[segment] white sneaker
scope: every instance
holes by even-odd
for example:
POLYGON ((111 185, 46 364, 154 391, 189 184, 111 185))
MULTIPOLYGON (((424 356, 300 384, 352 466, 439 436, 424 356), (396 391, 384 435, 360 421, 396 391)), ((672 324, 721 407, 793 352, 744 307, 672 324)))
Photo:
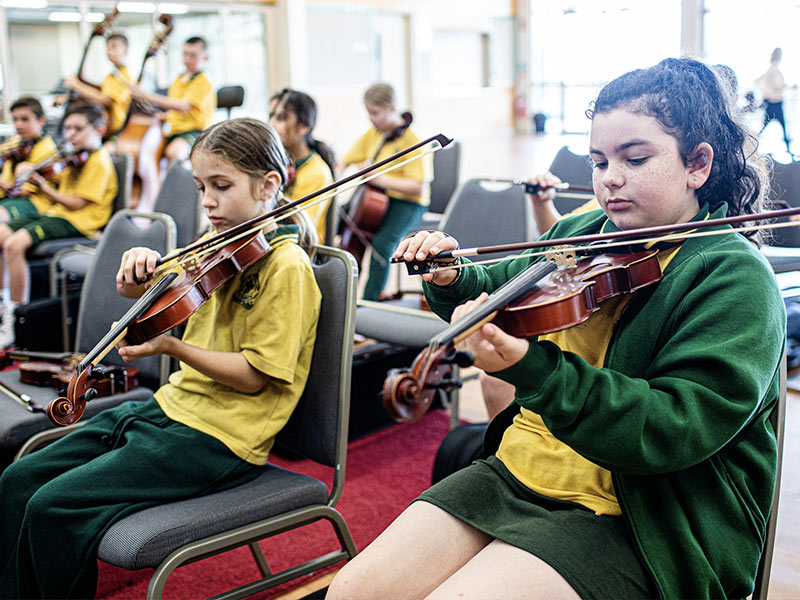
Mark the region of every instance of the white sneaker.
POLYGON ((15 341, 14 324, 14 316, 13 311, 8 310, 4 310, 2 316, 2 322, 0 325, 0 349, 5 349, 13 345, 15 341))

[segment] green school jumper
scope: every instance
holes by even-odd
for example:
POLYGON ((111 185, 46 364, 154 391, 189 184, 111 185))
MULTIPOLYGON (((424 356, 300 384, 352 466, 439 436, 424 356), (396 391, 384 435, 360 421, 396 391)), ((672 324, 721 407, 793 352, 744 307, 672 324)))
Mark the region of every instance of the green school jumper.
MULTIPOLYGON (((519 363, 494 375, 516 386, 515 402, 491 423, 486 438, 487 451, 494 452, 520 406, 539 414, 553 435, 590 460, 613 473, 614 488, 633 543, 663 598, 747 597, 753 590, 755 574, 763 545, 776 475, 776 442, 769 416, 778 398, 778 368, 785 336, 785 311, 772 271, 757 249, 738 233, 687 239, 667 267, 660 283, 635 293, 611 339, 602 370, 591 366, 576 354, 563 352, 552 343, 532 341, 528 352, 519 363)), ((531 259, 523 258, 493 266, 463 269, 461 277, 451 286, 423 285, 431 308, 446 320, 458 304, 497 287, 526 268, 531 259)), ((560 220, 544 237, 552 239, 618 229, 599 210, 560 220)), ((724 216, 728 208, 724 204, 709 215, 704 207, 694 220, 724 216)))

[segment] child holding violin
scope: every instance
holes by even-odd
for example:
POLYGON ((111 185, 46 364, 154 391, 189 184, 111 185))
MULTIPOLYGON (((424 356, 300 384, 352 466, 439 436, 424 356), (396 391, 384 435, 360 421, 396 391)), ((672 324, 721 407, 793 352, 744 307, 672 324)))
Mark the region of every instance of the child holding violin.
MULTIPOLYGON (((429 184, 432 178, 433 167, 431 158, 428 154, 391 172, 381 175, 370 181, 370 185, 379 188, 388 196, 389 202, 384 218, 371 240, 372 254, 363 299, 377 301, 387 282, 389 270, 389 259, 401 238, 420 220, 430 201, 429 184)), ((384 159, 421 141, 398 112, 395 91, 388 83, 376 83, 365 91, 364 104, 372 126, 365 134, 360 137, 343 158, 343 167, 353 164, 361 168, 384 159)))
MULTIPOLYGON (((303 214, 298 212, 290 223, 273 223, 262 228, 271 248, 254 264, 223 284, 188 320, 182 340, 165 333, 136 346, 122 340, 118 352, 127 361, 162 352, 181 361, 181 366, 148 402, 129 403, 104 411, 59 441, 12 464, 0 477, 0 597, 86 598, 95 596, 97 579, 96 552, 101 538, 110 525, 131 512, 151 506, 231 488, 256 478, 266 462, 276 434, 286 424, 304 388, 309 371, 321 301, 309 257, 316 243, 315 232, 303 214)), ((219 234, 267 212, 283 201, 281 191, 287 176, 288 161, 279 137, 269 126, 253 119, 237 119, 213 125, 198 137, 191 154, 192 169, 213 234, 219 234)), ((160 255, 146 248, 132 248, 122 256, 116 287, 126 298, 139 296, 160 255)))
POLYGON ((77 77, 72 76, 65 79, 64 86, 74 92, 87 101, 101 105, 108 112, 107 134, 112 135, 118 133, 124 126, 131 100, 129 85, 134 81, 126 65, 128 50, 128 39, 123 33, 113 33, 106 38, 106 47, 107 57, 113 68, 111 72, 107 74, 99 88, 82 81, 77 77))
MULTIPOLYGON (((3 304, 3 321, 0 327, 0 349, 14 343, 13 312, 16 306, 28 301, 29 289, 29 273, 25 252, 47 240, 95 235, 107 222, 111 215, 113 201, 118 189, 117 177, 110 154, 101 145, 105 127, 104 113, 98 105, 76 102, 68 108, 64 121, 67 142, 75 152, 70 158, 65 157, 47 165, 47 170, 54 173, 58 183, 54 185, 31 165, 22 173, 52 205, 41 213, 24 215, 5 223, 0 223, 0 243, 8 276, 10 301, 3 304)), ((5 281, 3 277, 3 265, 0 263, 0 281, 5 281)))
MULTIPOLYGON (((779 371, 785 336, 785 312, 773 274, 756 246, 757 235, 718 225, 724 235, 652 242, 663 278, 648 287, 604 301, 584 324, 527 340, 485 323, 455 347, 474 353, 476 365, 516 387, 514 402, 491 422, 484 442, 489 456, 453 474, 423 493, 382 535, 338 573, 327 598, 634 598, 746 597, 752 593, 776 478, 776 440, 769 417, 777 404, 779 371)), ((592 106, 590 142, 594 191, 602 209, 559 220, 544 239, 680 223, 758 212, 765 197, 767 177, 752 136, 743 128, 713 70, 691 59, 667 59, 652 67, 630 72, 605 85, 592 106)), ((424 275, 427 301, 440 316, 457 321, 480 307, 491 293, 541 259, 525 256, 495 266, 444 270, 424 275)), ((458 247, 455 239, 438 232, 421 232, 399 244, 394 256, 421 260, 458 247)))
MULTIPOLYGON (((283 90, 274 109, 270 111, 270 125, 278 132, 290 158, 294 163, 285 192, 287 199, 294 201, 333 183, 333 174, 336 162, 333 152, 326 144, 312 137, 317 117, 317 104, 310 95, 294 90, 283 90)), ((330 199, 305 209, 305 212, 315 226, 319 239, 324 241, 326 233, 326 218, 331 203, 330 199)))
POLYGON ((183 161, 188 158, 193 143, 203 129, 210 125, 216 108, 216 93, 203 68, 208 59, 207 41, 203 38, 196 35, 187 39, 183 45, 182 56, 185 72, 177 77, 170 86, 166 96, 152 92, 145 92, 136 82, 129 85, 134 98, 154 105, 167 111, 166 120, 166 137, 163 155, 168 162, 183 161))
POLYGON ((45 195, 38 193, 36 187, 31 184, 17 185, 17 178, 31 167, 56 154, 57 150, 55 143, 49 135, 44 134, 45 116, 43 108, 38 99, 28 96, 22 96, 11 105, 11 113, 17 134, 6 143, 9 150, 8 155, 4 160, 0 174, 0 222, 5 222, 25 216, 38 214, 47 210, 53 204, 45 195))

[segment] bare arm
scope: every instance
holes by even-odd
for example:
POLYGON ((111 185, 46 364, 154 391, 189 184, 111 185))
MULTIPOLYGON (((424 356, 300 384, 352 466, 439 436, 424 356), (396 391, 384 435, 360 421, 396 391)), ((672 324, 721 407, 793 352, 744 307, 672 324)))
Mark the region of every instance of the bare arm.
POLYGON ((112 98, 98 89, 81 81, 75 77, 68 77, 64 82, 65 87, 76 92, 82 97, 92 102, 100 104, 106 107, 111 106, 113 102, 112 98))
POLYGON ((159 94, 145 91, 135 83, 130 84, 131 93, 134 98, 148 102, 161 108, 167 110, 174 110, 183 113, 189 112, 194 106, 188 100, 173 98, 159 94))
POLYGON ((30 182, 37 186, 41 193, 46 196, 51 200, 64 206, 71 210, 77 210, 87 205, 89 201, 80 196, 61 193, 54 187, 43 177, 36 172, 30 177, 30 182))
POLYGON ((247 394, 254 394, 260 391, 269 380, 269 376, 251 366, 240 352, 226 352, 203 349, 189 344, 173 336, 164 334, 147 341, 140 345, 130 346, 123 340, 118 348, 120 356, 127 362, 155 354, 166 354, 186 364, 217 382, 247 394))

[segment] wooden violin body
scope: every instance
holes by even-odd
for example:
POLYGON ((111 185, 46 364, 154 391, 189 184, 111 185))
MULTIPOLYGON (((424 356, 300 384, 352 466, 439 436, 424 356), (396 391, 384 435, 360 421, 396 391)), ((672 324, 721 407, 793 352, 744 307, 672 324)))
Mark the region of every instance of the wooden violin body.
MULTIPOLYGON (((19 367, 20 381, 27 384, 61 390, 67 387, 75 373, 75 368, 67 364, 42 361, 32 361, 23 363, 19 367)), ((131 390, 138 385, 138 379, 139 369, 129 366, 104 366, 99 367, 106 376, 96 381, 95 387, 98 396, 104 396, 131 390)))
POLYGON ((61 425, 68 425, 77 421, 83 414, 86 402, 97 395, 96 386, 102 379, 102 370, 95 365, 118 342, 124 338, 131 344, 138 344, 170 330, 184 322, 205 303, 213 292, 236 275, 250 267, 269 252, 270 246, 262 231, 257 232, 228 243, 201 260, 195 259, 184 265, 184 272, 179 275, 173 272, 168 273, 148 290, 129 312, 78 365, 69 382, 65 396, 59 398, 49 404, 46 411, 52 422, 61 425))
MULTIPOLYGON (((462 320, 453 324, 439 336, 419 355, 410 369, 390 371, 384 383, 382 399, 385 408, 392 418, 401 422, 417 420, 427 412, 433 397, 432 391, 439 388, 455 387, 457 382, 449 380, 453 362, 465 366, 471 362, 454 350, 455 343, 469 335, 485 323, 492 322, 513 336, 529 338, 566 329, 587 321, 604 300, 624 294, 631 293, 660 281, 662 275, 657 256, 657 250, 625 254, 603 254, 589 257, 569 267, 552 268, 541 277, 532 278, 530 284, 517 290, 504 286, 489 296, 489 300, 462 320)), ((537 268, 543 263, 536 263, 530 268, 537 268)))

